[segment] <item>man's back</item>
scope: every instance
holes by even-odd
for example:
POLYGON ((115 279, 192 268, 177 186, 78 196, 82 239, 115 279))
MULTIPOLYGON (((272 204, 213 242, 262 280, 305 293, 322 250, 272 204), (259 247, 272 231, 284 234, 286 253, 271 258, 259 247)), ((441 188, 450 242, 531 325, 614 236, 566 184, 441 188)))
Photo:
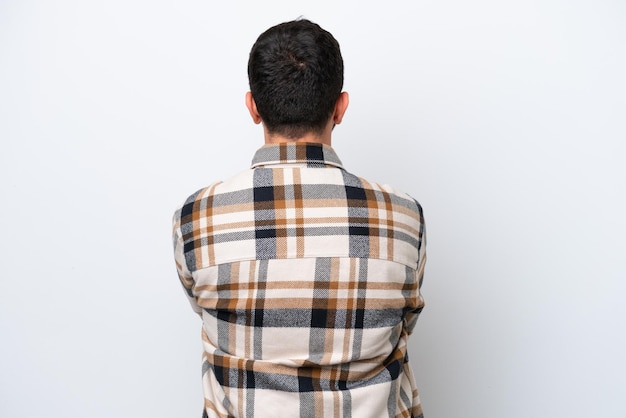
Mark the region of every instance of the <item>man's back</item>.
POLYGON ((344 417, 421 416, 421 406, 406 354, 406 340, 424 303, 419 292, 425 260, 424 226, 421 208, 414 199, 389 187, 368 182, 347 172, 330 146, 315 143, 297 142, 263 146, 255 156, 252 169, 223 182, 212 185, 190 196, 174 218, 174 245, 179 276, 196 311, 203 317, 205 415, 209 416, 310 417, 344 417))

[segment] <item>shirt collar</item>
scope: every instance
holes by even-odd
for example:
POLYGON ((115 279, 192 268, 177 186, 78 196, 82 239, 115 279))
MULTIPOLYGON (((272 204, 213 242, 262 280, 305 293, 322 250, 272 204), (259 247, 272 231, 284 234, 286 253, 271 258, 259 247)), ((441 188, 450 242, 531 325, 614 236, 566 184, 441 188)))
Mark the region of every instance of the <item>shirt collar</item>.
POLYGON ((269 144, 265 145, 256 152, 252 162, 252 168, 262 167, 267 165, 298 164, 306 164, 307 167, 324 167, 329 166, 343 168, 342 163, 333 149, 328 145, 317 143, 294 142, 289 143, 269 144))

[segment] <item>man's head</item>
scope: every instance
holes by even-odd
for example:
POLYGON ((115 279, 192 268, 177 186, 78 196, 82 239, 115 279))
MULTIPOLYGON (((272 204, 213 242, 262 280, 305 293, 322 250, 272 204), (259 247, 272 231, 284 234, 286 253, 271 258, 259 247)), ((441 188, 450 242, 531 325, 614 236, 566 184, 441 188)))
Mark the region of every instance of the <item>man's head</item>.
POLYGON ((343 86, 343 62, 338 43, 332 35, 316 24, 306 20, 297 20, 280 24, 269 29, 260 35, 251 50, 248 65, 248 72, 251 94, 254 103, 248 103, 250 109, 253 104, 270 135, 278 135, 290 139, 297 139, 309 134, 321 135, 326 128, 333 114, 343 86))

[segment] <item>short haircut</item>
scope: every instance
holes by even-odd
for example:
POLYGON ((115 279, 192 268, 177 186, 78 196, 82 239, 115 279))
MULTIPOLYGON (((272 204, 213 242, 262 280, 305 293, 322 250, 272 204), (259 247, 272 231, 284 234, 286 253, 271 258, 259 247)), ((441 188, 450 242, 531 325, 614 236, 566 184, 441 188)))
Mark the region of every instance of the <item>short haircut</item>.
POLYGON ((261 34, 251 49, 248 64, 248 73, 250 89, 260 115, 269 133, 281 135, 291 139, 296 139, 308 133, 321 134, 334 111, 334 107, 343 87, 343 62, 338 42, 331 34, 316 24, 304 19, 299 19, 274 26, 261 34))

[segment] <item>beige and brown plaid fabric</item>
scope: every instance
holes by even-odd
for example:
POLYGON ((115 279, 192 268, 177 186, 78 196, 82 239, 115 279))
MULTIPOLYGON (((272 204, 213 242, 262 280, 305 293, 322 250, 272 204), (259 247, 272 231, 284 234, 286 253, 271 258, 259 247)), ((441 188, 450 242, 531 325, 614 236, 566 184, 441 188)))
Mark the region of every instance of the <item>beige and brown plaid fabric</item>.
POLYGON ((406 343, 424 303, 420 293, 425 261, 425 233, 421 207, 413 198, 390 187, 372 183, 346 172, 332 148, 308 142, 265 146, 256 152, 251 169, 192 194, 174 216, 174 243, 177 271, 194 310, 202 315, 204 413, 206 417, 422 417, 422 410, 407 356, 406 343))

